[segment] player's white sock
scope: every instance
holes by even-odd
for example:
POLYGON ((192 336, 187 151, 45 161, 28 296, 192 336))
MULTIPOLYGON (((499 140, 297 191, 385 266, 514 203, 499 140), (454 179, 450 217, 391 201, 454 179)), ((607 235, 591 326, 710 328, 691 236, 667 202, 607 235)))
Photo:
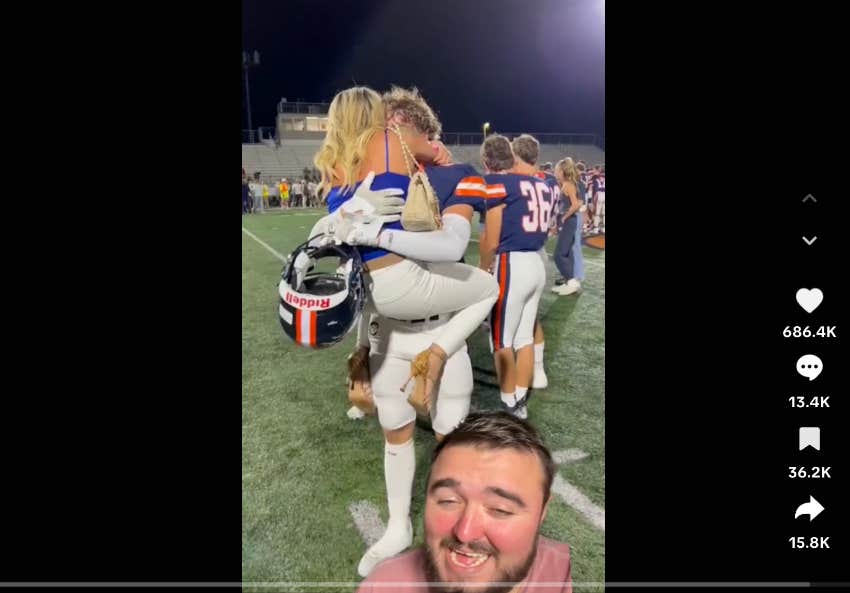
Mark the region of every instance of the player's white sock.
POLYGON ((413 438, 405 443, 398 445, 385 442, 385 459, 384 464, 389 514, 387 529, 384 534, 362 557, 358 566, 358 575, 365 577, 383 560, 401 552, 412 544, 412 527, 409 516, 413 482, 415 470, 415 455, 413 438))
POLYGON ((534 363, 535 367, 539 366, 542 370, 543 366, 545 341, 538 344, 534 344, 534 363))
POLYGON ((384 465, 390 524, 401 522, 409 517, 413 483, 415 470, 415 459, 414 440, 411 439, 405 443, 397 445, 385 442, 385 454, 384 465))
POLYGON ((500 392, 502 402, 509 406, 513 407, 516 402, 516 397, 514 392, 510 393, 500 392))
POLYGON ((526 394, 528 390, 528 387, 523 387, 517 386, 515 396, 517 401, 520 401, 526 394))

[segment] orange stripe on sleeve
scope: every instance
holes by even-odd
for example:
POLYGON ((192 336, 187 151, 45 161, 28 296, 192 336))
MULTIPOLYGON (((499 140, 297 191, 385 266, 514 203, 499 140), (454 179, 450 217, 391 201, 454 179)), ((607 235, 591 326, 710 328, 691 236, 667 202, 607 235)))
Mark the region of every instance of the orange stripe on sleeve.
POLYGON ((485 192, 480 190, 464 189, 457 189, 454 194, 458 196, 470 197, 474 197, 487 198, 488 194, 485 192))

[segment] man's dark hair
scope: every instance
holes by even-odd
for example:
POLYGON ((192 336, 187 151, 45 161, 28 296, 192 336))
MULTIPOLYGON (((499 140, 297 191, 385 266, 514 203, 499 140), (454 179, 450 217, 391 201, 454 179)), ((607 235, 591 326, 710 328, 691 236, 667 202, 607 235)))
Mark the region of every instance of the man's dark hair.
POLYGON ((540 146, 538 140, 529 134, 523 134, 513 139, 511 144, 514 154, 524 162, 530 165, 535 165, 539 157, 539 150, 540 146))
POLYGON ((514 157, 510 143, 505 136, 494 134, 486 138, 482 144, 480 151, 482 164, 489 170, 495 172, 504 171, 510 169, 514 166, 514 157))
POLYGON ((453 446, 470 446, 489 450, 512 449, 522 452, 536 454, 542 464, 544 476, 543 493, 544 504, 549 500, 555 472, 555 465, 550 452, 537 431, 531 424, 504 411, 471 412, 462 423, 437 444, 432 455, 432 467, 443 449, 453 446))

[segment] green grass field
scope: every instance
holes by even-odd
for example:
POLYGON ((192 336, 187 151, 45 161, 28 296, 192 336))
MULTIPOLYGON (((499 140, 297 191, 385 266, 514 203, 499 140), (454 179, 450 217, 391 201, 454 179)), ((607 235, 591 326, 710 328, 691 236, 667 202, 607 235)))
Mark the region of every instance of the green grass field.
MULTIPOLYGON (((386 522, 382 435, 376 417, 355 421, 346 417, 345 359, 354 346, 353 332, 343 344, 319 352, 295 346, 282 332, 277 317, 277 290, 283 262, 243 231, 242 242, 242 577, 246 590, 315 591, 319 590, 352 591, 360 579, 355 568, 366 546, 349 511, 349 503, 366 500, 379 509, 386 522), (309 583, 329 583, 318 587, 309 583)), ((585 459, 559 467, 559 475, 604 509, 604 252, 585 247, 586 277, 581 294, 559 297, 546 290, 540 308, 546 339, 545 361, 550 387, 535 391, 529 405, 529 418, 541 432, 552 451, 578 449, 590 455, 585 459)), ((554 495, 542 534, 571 544, 574 584, 604 582, 604 533, 558 496, 554 495)), ((242 216, 242 226, 284 256, 302 241, 322 212, 308 209, 242 216)), ((498 408, 499 397, 486 335, 479 331, 470 338, 470 353, 475 375, 472 409, 498 408)), ((421 426, 416 433, 417 468, 413 503, 414 545, 421 544, 424 481, 434 441, 432 434, 421 426)), ((471 243, 465 261, 477 265, 477 243, 471 243)), ((579 586, 575 590, 602 590, 601 585, 579 586)), ((549 284, 557 275, 550 261, 549 284)), ((550 254, 555 245, 553 238, 546 247, 550 254)))

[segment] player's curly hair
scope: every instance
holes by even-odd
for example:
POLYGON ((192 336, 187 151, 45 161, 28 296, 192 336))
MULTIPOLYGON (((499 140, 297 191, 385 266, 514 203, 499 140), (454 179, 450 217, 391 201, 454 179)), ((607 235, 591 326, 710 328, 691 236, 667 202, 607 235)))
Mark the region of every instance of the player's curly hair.
POLYGON ((355 176, 365 158, 367 145, 375 133, 385 129, 386 121, 386 112, 380 95, 371 88, 361 86, 349 88, 338 93, 331 102, 328 112, 327 132, 320 148, 314 158, 314 163, 322 175, 318 191, 324 195, 337 181, 345 190, 355 184, 355 176))
POLYGON ((557 162, 555 167, 565 181, 569 181, 577 185, 579 178, 579 173, 571 157, 567 157, 557 162))
POLYGON ((438 140, 442 129, 441 123, 433 110, 421 95, 416 87, 406 89, 393 85, 391 89, 383 94, 382 98, 384 103, 388 121, 402 125, 406 124, 411 126, 419 132, 425 134, 429 141, 438 140))

